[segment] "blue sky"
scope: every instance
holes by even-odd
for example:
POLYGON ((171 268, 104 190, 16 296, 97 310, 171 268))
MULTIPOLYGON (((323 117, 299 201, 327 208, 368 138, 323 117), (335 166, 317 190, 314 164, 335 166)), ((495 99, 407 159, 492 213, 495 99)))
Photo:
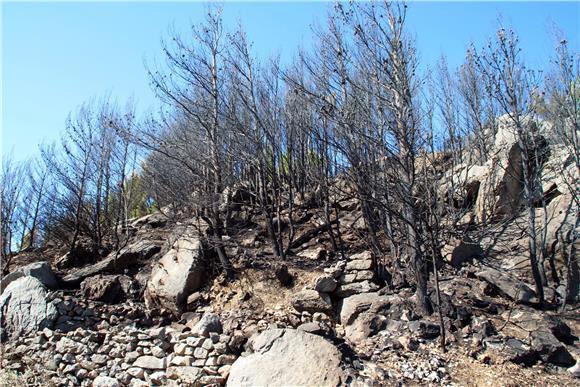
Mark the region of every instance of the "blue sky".
MULTIPOLYGON (((203 18, 205 4, 193 2, 167 3, 106 2, 88 3, 2 2, 2 153, 13 152, 16 159, 23 159, 37 153, 40 142, 56 140, 62 131, 67 114, 84 101, 93 97, 98 98, 108 93, 122 104, 133 95, 141 112, 155 107, 156 102, 149 86, 143 62, 161 58, 160 38, 166 34, 170 25, 175 24, 177 30, 187 32, 187 27, 203 18)), ((567 35, 571 47, 579 51, 580 2, 411 2, 409 6, 408 27, 414 33, 423 66, 434 65, 443 52, 452 67, 460 64, 469 41, 474 41, 479 47, 495 32, 499 18, 505 26, 513 26, 517 31, 529 65, 533 67, 545 67, 556 45, 551 33, 555 24, 567 35)), ((312 36, 309 28, 316 20, 322 25, 330 3, 324 2, 225 2, 224 7, 225 27, 233 29, 239 19, 254 43, 255 54, 264 59, 278 52, 284 61, 290 59, 299 45, 309 46, 312 36)))

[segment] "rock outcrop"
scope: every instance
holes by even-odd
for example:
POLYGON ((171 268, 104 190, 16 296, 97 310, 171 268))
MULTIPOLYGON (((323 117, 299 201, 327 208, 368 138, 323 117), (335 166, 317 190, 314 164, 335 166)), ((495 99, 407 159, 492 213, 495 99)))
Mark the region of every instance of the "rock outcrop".
POLYGON ((394 296, 382 296, 377 293, 366 293, 364 294, 357 294, 343 299, 340 311, 340 322, 345 328, 345 337, 352 342, 358 342, 376 333, 384 328, 388 320, 384 315, 390 308, 393 303, 401 303, 400 297, 394 296))
POLYGON ((51 302, 47 301, 47 293, 43 284, 36 278, 29 276, 25 276, 17 279, 10 283, 0 297, 0 321, 3 335, 10 337, 16 337, 29 332, 34 332, 47 327, 52 327, 58 315, 57 310, 51 302))
POLYGON ((134 283, 129 276, 121 275, 98 275, 96 276, 86 278, 81 284, 80 289, 85 298, 90 300, 106 302, 107 303, 117 303, 123 301, 129 297, 134 295, 138 290, 134 288, 134 283))
POLYGON ((252 354, 238 358, 231 367, 227 386, 305 385, 326 386, 337 386, 346 382, 345 376, 340 367, 341 355, 337 348, 321 337, 303 331, 286 329, 275 329, 265 331, 258 335, 251 338, 250 347, 252 354))
POLYGON ((481 271, 477 273, 478 277, 486 281, 492 285, 503 294, 516 302, 527 303, 536 302, 537 300, 535 293, 530 286, 496 269, 490 267, 486 267, 481 271))
POLYGON ((178 317, 184 311, 187 301, 187 297, 192 293, 200 289, 205 278, 204 250, 199 235, 192 231, 179 237, 168 252, 154 265, 144 296, 147 307, 151 309, 157 308, 166 310, 178 317))
POLYGON ((62 279, 65 283, 72 286, 77 285, 86 278, 99 274, 121 272, 125 269, 136 265, 145 260, 149 259, 161 249, 159 242, 147 240, 139 240, 122 249, 117 253, 113 252, 104 259, 94 264, 86 266, 71 272, 62 279))

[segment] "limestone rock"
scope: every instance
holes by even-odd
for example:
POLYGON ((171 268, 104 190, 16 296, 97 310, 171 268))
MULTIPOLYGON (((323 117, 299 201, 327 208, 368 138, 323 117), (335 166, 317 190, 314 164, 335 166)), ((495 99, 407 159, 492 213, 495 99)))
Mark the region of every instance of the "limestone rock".
POLYGON ((11 337, 16 337, 26 333, 41 330, 44 328, 51 328, 58 315, 57 310, 53 304, 46 301, 47 293, 44 286, 37 278, 26 276, 17 279, 10 283, 0 297, 0 318, 3 335, 11 337))
POLYGON ((161 248, 158 242, 146 240, 140 240, 121 249, 118 253, 114 252, 110 254, 104 259, 94 264, 83 267, 72 272, 63 278, 64 283, 71 285, 79 284, 85 278, 105 272, 119 272, 126 268, 133 266, 144 260, 148 259, 158 252, 161 248))
POLYGON ((98 275, 96 276, 86 278, 81 284, 80 290, 87 299, 109 303, 117 303, 126 299, 127 293, 131 293, 132 281, 130 277, 121 275, 98 275))
POLYGON ((338 287, 336 291, 337 296, 342 297, 348 297, 355 294, 375 292, 379 289, 379 286, 372 282, 365 280, 366 281, 343 284, 338 287))
POLYGON ((324 259, 326 257, 327 251, 323 247, 319 246, 315 247, 314 247, 307 249, 306 249, 296 254, 300 257, 310 260, 315 260, 315 261, 324 259))
POLYGON ((210 333, 214 332, 220 334, 222 333, 223 329, 219 316, 215 314, 211 313, 205 313, 202 317, 193 327, 191 330, 192 334, 204 337, 209 337, 210 333))
POLYGON ((203 372, 201 368, 190 366, 172 366, 167 368, 166 373, 168 378, 173 379, 180 379, 184 383, 188 385, 193 385, 203 376, 203 372))
POLYGON ((314 289, 319 292, 327 293, 331 293, 332 292, 336 289, 337 285, 337 281, 331 276, 327 275, 324 275, 319 277, 315 280, 314 289))
POLYGON ((185 309, 187 298, 190 294, 200 289, 203 284, 204 276, 204 255, 200 238, 195 232, 191 232, 187 235, 183 235, 175 242, 173 246, 159 261, 154 267, 147 285, 144 296, 146 305, 150 310, 156 308, 164 308, 176 316, 180 316, 185 309))
POLYGON ((364 259, 355 259, 350 261, 349 261, 346 266, 346 270, 348 271, 353 270, 367 270, 371 269, 372 265, 372 260, 368 259, 362 260, 364 259))
POLYGON ((0 282, 0 294, 12 282, 21 277, 28 276, 36 278, 46 287, 50 289, 56 289, 58 286, 58 282, 50 266, 47 262, 35 262, 28 265, 21 267, 6 275, 0 282))
POLYGON ((146 369, 154 370, 165 369, 166 365, 166 358, 158 358, 154 356, 149 356, 148 355, 137 358, 133 365, 134 367, 138 367, 146 369))
POLYGON ((238 358, 231 367, 227 386, 306 385, 327 386, 336 386, 346 383, 346 378, 340 367, 341 355, 337 348, 319 336, 300 331, 288 329, 274 329, 265 331, 251 339, 250 343, 253 354, 238 358))
POLYGON ((518 280, 513 278, 507 274, 491 267, 487 267, 475 274, 480 278, 494 286, 507 296, 516 302, 527 303, 532 303, 537 301, 535 293, 528 285, 518 280))
POLYGON ((376 293, 367 293, 361 294, 353 295, 342 300, 340 307, 340 321, 345 329, 345 337, 352 342, 358 342, 376 334, 380 331, 387 328, 389 324, 392 320, 394 311, 398 310, 395 306, 402 304, 404 300, 398 295, 383 296, 376 293))
POLYGON ((331 301, 328 295, 319 292, 315 290, 304 290, 295 294, 291 301, 293 307, 299 312, 307 311, 311 313, 323 311, 330 311, 332 307, 331 301))
POLYGON ((121 385, 115 378, 103 376, 97 376, 94 380, 92 384, 93 387, 120 387, 121 385))

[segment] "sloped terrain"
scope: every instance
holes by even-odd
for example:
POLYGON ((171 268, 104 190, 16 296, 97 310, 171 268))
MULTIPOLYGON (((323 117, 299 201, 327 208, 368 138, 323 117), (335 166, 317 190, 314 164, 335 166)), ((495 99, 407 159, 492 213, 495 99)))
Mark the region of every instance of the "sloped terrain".
MULTIPOLYGON (((566 289, 546 289, 548 305, 539 307, 529 273, 524 234, 525 214, 515 205, 513 216, 484 224, 481 218, 488 207, 478 207, 479 196, 472 200, 471 219, 466 226, 470 238, 450 239, 437 263, 441 303, 433 315, 422 315, 415 306, 415 290, 407 273, 395 266, 389 253, 378 257, 367 240, 359 202, 349 189, 338 189, 337 209, 333 218, 343 240, 342 253, 333 252, 320 209, 313 200, 301 204, 295 215, 296 236, 285 261, 274 258, 262 215, 254 214, 251 223, 233 213, 232 226, 223 241, 236 276, 229 280, 222 275, 196 218, 181 218, 160 212, 127 223, 129 239, 122 249, 95 257, 61 255, 57 247, 28 252, 14 259, 12 273, 2 281, 2 381, 11 386, 18 377, 34 385, 67 386, 115 386, 303 384, 330 385, 578 385, 580 321, 576 294, 563 311, 556 303, 578 287, 572 275, 566 289), (28 301, 14 294, 34 294, 35 308, 22 309, 28 301)), ((561 249, 555 231, 569 226, 561 215, 572 210, 564 204, 570 194, 553 174, 545 177, 546 194, 560 193, 549 200, 551 249, 561 249)), ((494 207, 507 211, 502 190, 495 189, 494 207)), ((479 187, 492 186, 490 170, 477 175, 479 187)), ((429 296, 437 306, 434 275, 429 276, 429 296)), ((563 273, 562 262, 555 261, 554 272, 563 273)), ((499 153, 503 163, 509 163, 509 152, 499 153)))

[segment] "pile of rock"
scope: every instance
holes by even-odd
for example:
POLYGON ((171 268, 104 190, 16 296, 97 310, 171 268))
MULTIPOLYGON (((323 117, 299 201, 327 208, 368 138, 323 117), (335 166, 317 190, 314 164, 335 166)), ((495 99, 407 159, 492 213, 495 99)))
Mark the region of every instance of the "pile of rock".
POLYGON ((372 252, 366 251, 361 253, 350 256, 348 260, 339 261, 331 267, 324 269, 325 274, 316 278, 313 284, 295 294, 291 302, 295 310, 302 313, 323 313, 333 317, 336 307, 341 299, 357 294, 373 292, 378 290, 379 286, 373 282, 374 276, 374 266, 372 252))
POLYGON ((339 285, 336 290, 336 295, 341 298, 347 297, 356 294, 372 292, 378 290, 378 285, 373 282, 374 276, 374 263, 372 254, 369 250, 350 256, 346 262, 342 261, 338 263, 332 268, 326 270, 338 278, 339 285))
POLYGON ((97 330, 88 330, 81 328, 65 333, 48 329, 21 338, 5 345, 5 364, 16 370, 31 368, 44 375, 57 385, 79 385, 83 386, 100 385, 177 385, 181 383, 188 385, 223 385, 228 376, 231 364, 239 357, 229 349, 232 336, 222 333, 222 326, 217 315, 207 314, 190 330, 185 332, 169 327, 143 329, 133 325, 101 327, 97 330))
POLYGON ((104 328, 110 326, 133 324, 136 320, 145 325, 150 324, 150 320, 146 316, 144 305, 141 303, 131 301, 127 301, 121 304, 113 305, 87 300, 77 298, 75 294, 66 294, 60 291, 48 294, 47 298, 57 309, 58 315, 53 328, 63 332, 68 332, 78 328, 91 329, 104 328))

